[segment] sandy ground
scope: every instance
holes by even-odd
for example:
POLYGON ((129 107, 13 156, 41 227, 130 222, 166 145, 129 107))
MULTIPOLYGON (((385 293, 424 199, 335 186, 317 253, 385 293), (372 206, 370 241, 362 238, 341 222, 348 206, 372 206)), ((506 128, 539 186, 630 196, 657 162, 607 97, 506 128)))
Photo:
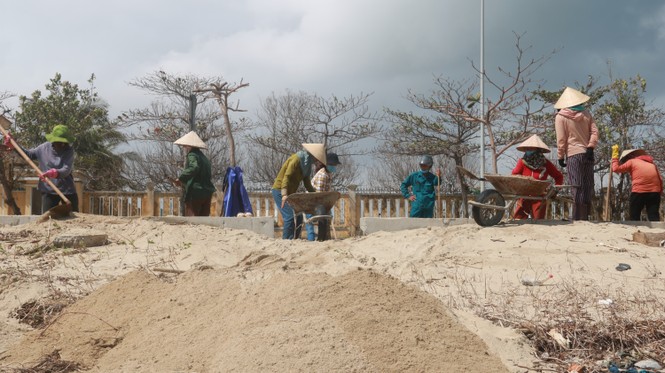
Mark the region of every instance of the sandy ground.
POLYGON ((62 360, 78 364, 80 370, 96 372, 165 372, 288 371, 427 372, 431 371, 524 372, 539 365, 538 353, 522 333, 495 322, 509 313, 532 320, 548 316, 542 310, 563 305, 573 297, 584 300, 589 308, 609 307, 598 302, 627 303, 637 295, 661 299, 665 297, 665 249, 631 242, 635 231, 659 232, 663 230, 617 224, 580 222, 551 225, 501 225, 484 229, 474 224, 373 234, 363 237, 322 242, 288 241, 263 237, 247 231, 184 224, 174 225, 143 219, 125 219, 79 214, 71 219, 0 228, 0 371, 31 367, 56 350, 62 360), (23 304, 52 297, 78 299, 36 330, 12 317, 23 304), (52 248, 53 241, 62 234, 107 234, 107 244, 86 248, 52 248), (540 286, 524 286, 523 280, 542 280, 552 276, 540 286), (618 263, 630 264, 631 270, 616 271, 618 263))

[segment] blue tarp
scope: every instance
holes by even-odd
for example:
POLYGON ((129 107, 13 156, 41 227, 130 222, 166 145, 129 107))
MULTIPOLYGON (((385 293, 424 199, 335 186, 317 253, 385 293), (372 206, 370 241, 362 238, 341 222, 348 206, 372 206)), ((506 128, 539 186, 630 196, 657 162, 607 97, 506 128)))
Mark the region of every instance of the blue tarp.
POLYGON ((238 166, 234 167, 228 167, 226 172, 224 184, 225 193, 224 196, 224 204, 222 214, 222 216, 229 217, 235 217, 239 213, 253 213, 251 204, 245 187, 243 181, 243 170, 238 166))

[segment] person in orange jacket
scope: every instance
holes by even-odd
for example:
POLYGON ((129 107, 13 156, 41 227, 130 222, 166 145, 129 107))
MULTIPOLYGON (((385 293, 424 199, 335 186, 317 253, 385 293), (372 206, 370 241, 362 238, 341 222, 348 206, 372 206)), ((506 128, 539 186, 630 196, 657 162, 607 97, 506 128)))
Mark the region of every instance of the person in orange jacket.
MULTIPOLYGON (((529 176, 538 180, 547 180, 549 176, 554 179, 556 185, 562 185, 564 177, 554 164, 545 158, 544 154, 550 152, 549 147, 542 141, 538 135, 533 135, 517 147, 516 149, 524 152, 523 158, 519 159, 515 167, 512 172, 513 175, 529 176)), ((514 219, 525 219, 530 216, 533 219, 544 219, 546 215, 547 202, 540 200, 533 200, 520 198, 517 202, 514 214, 514 219)))
POLYGON ((646 207, 647 217, 649 221, 660 221, 659 209, 663 187, 662 179, 658 168, 654 163, 653 157, 649 155, 643 149, 634 149, 624 150, 619 157, 619 145, 612 145, 612 171, 619 173, 630 173, 632 185, 631 193, 629 199, 629 216, 630 220, 636 221, 640 220, 642 210, 646 207))

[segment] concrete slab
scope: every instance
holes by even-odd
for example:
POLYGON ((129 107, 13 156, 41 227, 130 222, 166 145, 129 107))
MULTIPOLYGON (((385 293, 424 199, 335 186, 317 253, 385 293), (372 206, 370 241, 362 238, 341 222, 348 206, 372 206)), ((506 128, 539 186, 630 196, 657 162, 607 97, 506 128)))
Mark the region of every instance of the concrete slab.
MULTIPOLYGON (((251 231, 271 238, 275 237, 274 219, 271 217, 245 217, 241 218, 235 217, 190 217, 168 216, 166 217, 150 217, 146 218, 170 223, 189 224, 200 224, 220 227, 232 229, 242 229, 251 231)), ((41 215, 31 215, 13 216, 0 216, 0 225, 8 225, 12 226, 26 224, 38 220, 41 215)), ((126 219, 137 219, 134 217, 126 217, 126 219)), ((116 217, 121 220, 124 217, 116 217)))
POLYGON ((42 216, 38 215, 8 215, 6 216, 0 216, 0 225, 7 225, 12 226, 26 224, 37 220, 42 216))
POLYGON ((214 226, 232 229, 245 229, 272 238, 275 236, 274 219, 271 217, 244 217, 240 218, 236 217, 191 217, 167 216, 165 217, 153 217, 148 219, 152 219, 172 223, 199 224, 214 226))
MULTIPOLYGON (((360 219, 360 226, 361 232, 365 235, 380 231, 396 231, 414 229, 429 227, 441 227, 465 224, 476 224, 472 218, 438 219, 412 218, 371 218, 367 217, 360 219)), ((560 225, 573 224, 573 221, 565 220, 526 220, 518 220, 504 221, 493 227, 498 227, 510 225, 560 225)), ((641 227, 660 228, 665 229, 665 222, 631 221, 617 221, 611 223, 630 225, 637 227, 641 227)), ((596 222, 592 221, 592 223, 603 223, 601 222, 596 222)))
POLYGON ((360 219, 360 229, 364 235, 380 231, 394 231, 414 229, 430 227, 441 227, 472 223, 476 224, 472 219, 466 218, 445 219, 431 218, 374 218, 366 217, 360 219))
POLYGON ((614 222, 617 223, 626 225, 630 225, 638 227, 643 226, 651 228, 665 229, 665 222, 659 221, 661 222, 640 221, 624 221, 622 222, 614 222))
POLYGON ((98 246, 102 246, 106 244, 108 240, 108 235, 103 232, 95 231, 87 229, 80 229, 76 230, 71 230, 59 235, 54 238, 53 243, 54 247, 79 248, 84 248, 98 246))

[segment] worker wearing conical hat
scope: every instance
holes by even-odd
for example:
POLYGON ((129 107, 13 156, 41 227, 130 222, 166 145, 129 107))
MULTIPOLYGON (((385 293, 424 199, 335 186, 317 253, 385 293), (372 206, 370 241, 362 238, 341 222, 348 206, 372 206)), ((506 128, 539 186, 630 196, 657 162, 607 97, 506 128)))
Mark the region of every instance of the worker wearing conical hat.
POLYGON ((661 194, 663 190, 663 185, 662 178, 652 156, 648 155, 644 149, 632 149, 624 150, 619 157, 619 145, 613 145, 612 150, 612 171, 619 173, 630 173, 631 179, 631 192, 629 200, 629 212, 630 220, 637 221, 641 220, 641 211, 646 208, 648 221, 660 221, 660 211, 661 194))
POLYGON ((559 165, 563 167, 568 167, 568 183, 572 185, 571 193, 574 201, 573 212, 573 220, 587 220, 591 210, 591 202, 594 191, 594 176, 593 172, 594 158, 594 150, 598 141, 598 130, 591 114, 584 105, 590 97, 570 87, 566 87, 563 93, 553 107, 559 110, 555 118, 555 128, 557 140, 557 153, 559 165))
POLYGON ((213 194, 216 190, 212 182, 212 174, 210 161, 201 150, 208 148, 203 141, 193 130, 186 134, 173 143, 180 146, 187 152, 186 164, 178 177, 174 182, 176 185, 184 187, 185 216, 210 216, 211 202, 213 194))
POLYGON ((294 211, 286 202, 286 197, 291 194, 296 193, 301 181, 309 193, 316 191, 311 182, 312 166, 316 159, 323 165, 327 165, 326 156, 325 144, 303 143, 303 149, 291 155, 283 164, 272 186, 272 194, 277 208, 281 213, 283 221, 283 226, 282 239, 289 239, 300 238, 303 219, 301 214, 296 215, 294 211))
MULTIPOLYGON (((546 158, 543 154, 551 152, 549 148, 542 140, 539 136, 534 134, 518 146, 517 150, 524 152, 524 156, 519 160, 512 172, 513 175, 517 175, 528 176, 538 180, 547 180, 550 176, 555 180, 555 184, 559 185, 563 184, 563 174, 557 169, 555 165, 546 158)), ((514 214, 515 219, 525 219, 530 217, 533 219, 545 219, 547 204, 540 200, 534 200, 521 198, 516 201, 516 208, 514 214)))
MULTIPOLYGON (((42 195, 42 214, 64 202, 57 192, 45 180, 47 177, 52 183, 71 203, 72 211, 78 212, 78 195, 75 186, 73 174, 75 155, 73 146, 74 141, 74 137, 67 125, 59 124, 53 127, 52 132, 45 135, 47 141, 34 148, 29 149, 21 148, 26 155, 32 160, 36 160, 41 171, 38 188, 42 195)), ((4 140, 6 145, 9 149, 13 149, 10 139, 11 135, 7 133, 4 140)))

